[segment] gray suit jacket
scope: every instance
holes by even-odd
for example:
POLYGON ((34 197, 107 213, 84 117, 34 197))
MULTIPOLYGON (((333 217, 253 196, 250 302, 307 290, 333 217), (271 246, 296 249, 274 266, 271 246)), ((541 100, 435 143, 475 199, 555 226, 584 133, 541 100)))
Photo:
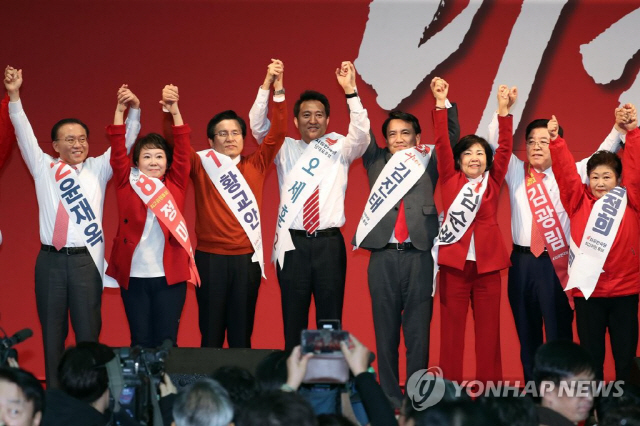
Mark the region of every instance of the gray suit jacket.
MULTIPOLYGON (((434 150, 424 173, 412 188, 405 195, 403 199, 405 203, 405 214, 411 242, 418 250, 430 250, 438 231, 437 211, 434 202, 433 195, 438 178, 436 154, 434 150)), ((390 210, 374 228, 361 243, 360 247, 371 250, 384 248, 388 243, 394 229, 398 213, 399 202, 395 207, 390 210)), ((370 144, 363 156, 363 164, 367 171, 370 189, 392 155, 388 148, 379 148, 372 134, 370 144)), ((455 103, 447 111, 450 142, 452 146, 456 144, 460 136, 457 107, 455 103)), ((352 243, 355 244, 355 235, 352 243)))

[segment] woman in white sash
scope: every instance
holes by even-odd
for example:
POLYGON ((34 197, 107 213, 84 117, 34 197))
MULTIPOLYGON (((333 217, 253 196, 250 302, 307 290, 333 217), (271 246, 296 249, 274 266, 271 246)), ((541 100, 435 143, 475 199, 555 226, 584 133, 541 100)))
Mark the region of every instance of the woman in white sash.
POLYGON ((441 335, 440 365, 445 378, 462 382, 465 329, 468 307, 471 299, 475 323, 476 378, 484 382, 503 378, 500 351, 500 306, 501 284, 500 270, 510 267, 509 257, 497 221, 497 212, 500 189, 506 173, 512 151, 512 119, 507 110, 509 88, 501 85, 498 91, 499 117, 499 146, 494 155, 487 141, 475 135, 469 135, 462 138, 452 150, 448 136, 447 115, 444 105, 449 85, 442 79, 435 83, 436 109, 433 114, 438 170, 445 213, 445 222, 436 241, 439 250, 437 262, 440 266, 441 335))
POLYGON ((173 151, 168 147, 165 139, 158 134, 151 133, 138 139, 133 151, 133 162, 136 167, 132 168, 124 146, 123 107, 117 109, 113 125, 107 128, 112 150, 111 159, 117 196, 119 216, 117 235, 114 240, 107 273, 118 281, 130 329, 132 346, 157 347, 166 339, 176 342, 179 322, 186 296, 186 282, 190 277, 189 256, 177 240, 146 205, 134 190, 130 181, 130 175, 143 173, 148 176, 162 181, 175 200, 177 210, 183 211, 185 194, 188 185, 190 168, 189 156, 190 148, 190 127, 184 124, 178 108, 178 87, 167 85, 163 90, 161 103, 173 115, 175 147, 173 151))
POLYGON ((588 350, 593 358, 597 379, 603 379, 603 367, 605 356, 605 337, 608 328, 615 365, 616 380, 628 380, 638 344, 638 305, 640 289, 640 275, 638 253, 640 231, 637 214, 640 204, 640 132, 637 128, 637 115, 635 107, 628 104, 616 110, 616 123, 627 132, 624 159, 624 188, 620 186, 622 174, 622 163, 619 157, 607 151, 599 151, 590 158, 587 164, 589 184, 583 184, 573 165, 574 160, 563 138, 558 135, 558 122, 554 116, 549 122, 548 126, 552 141, 550 147, 553 171, 560 190, 561 201, 571 221, 571 248, 568 290, 574 298, 577 328, 580 344, 588 350))

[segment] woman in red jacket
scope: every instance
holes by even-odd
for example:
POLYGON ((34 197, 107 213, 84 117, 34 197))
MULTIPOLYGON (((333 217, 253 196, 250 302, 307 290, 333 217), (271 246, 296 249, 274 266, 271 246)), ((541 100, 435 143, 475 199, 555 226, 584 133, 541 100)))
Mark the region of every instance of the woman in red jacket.
POLYGON ((107 128, 111 144, 111 163, 117 196, 119 216, 117 236, 115 237, 107 273, 119 283, 131 334, 131 346, 157 347, 167 339, 176 342, 179 322, 186 296, 186 281, 190 278, 189 255, 174 235, 146 204, 134 188, 135 182, 145 182, 146 177, 159 179, 173 196, 176 205, 168 207, 182 212, 189 178, 190 129, 188 125, 184 125, 178 107, 178 87, 167 85, 163 90, 163 105, 173 115, 175 146, 173 153, 162 136, 153 133, 139 138, 133 150, 133 162, 135 167, 131 169, 125 146, 125 127, 122 123, 127 98, 120 98, 113 125, 107 128))
MULTIPOLYGON (((510 266, 509 255, 504 245, 497 221, 497 211, 500 188, 506 174, 512 150, 512 118, 508 113, 509 89, 501 85, 498 91, 499 117, 499 146, 494 155, 487 141, 475 135, 469 135, 462 138, 452 150, 449 144, 445 103, 448 87, 447 83, 440 79, 432 81, 432 90, 436 99, 436 109, 433 113, 438 168, 442 197, 445 208, 445 220, 436 240, 438 247, 437 262, 440 267, 441 334, 440 366, 446 379, 462 381, 465 328, 469 301, 472 305, 475 323, 475 342, 477 370, 476 378, 481 381, 500 380, 502 376, 500 345, 500 303, 501 285, 500 270, 510 266)), ((517 91, 513 88, 513 97, 517 91)))
POLYGON ((558 135, 558 123, 555 116, 547 124, 552 141, 550 147, 553 171, 559 186, 562 203, 571 221, 571 245, 568 290, 571 289, 575 304, 577 330, 581 345, 591 353, 596 369, 596 378, 602 380, 605 354, 605 336, 608 328, 615 365, 616 380, 628 380, 638 344, 638 305, 640 289, 640 272, 638 254, 640 231, 637 214, 640 204, 640 131, 637 127, 637 115, 635 107, 629 104, 616 110, 617 125, 627 131, 624 160, 624 187, 619 186, 622 174, 622 163, 619 157, 607 151, 599 151, 590 158, 587 164, 589 184, 583 184, 573 165, 574 160, 563 138, 558 135))

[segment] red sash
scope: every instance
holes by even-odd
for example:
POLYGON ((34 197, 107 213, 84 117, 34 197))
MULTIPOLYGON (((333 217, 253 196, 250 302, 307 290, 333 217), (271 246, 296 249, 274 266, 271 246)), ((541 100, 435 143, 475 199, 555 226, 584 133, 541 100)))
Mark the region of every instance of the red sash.
POLYGON ((524 164, 526 192, 531 212, 539 232, 543 237, 546 248, 549 254, 555 271, 563 288, 565 289, 569 278, 568 271, 569 246, 563 231, 560 221, 551 201, 545 186, 542 181, 544 174, 537 172, 528 162, 524 164))

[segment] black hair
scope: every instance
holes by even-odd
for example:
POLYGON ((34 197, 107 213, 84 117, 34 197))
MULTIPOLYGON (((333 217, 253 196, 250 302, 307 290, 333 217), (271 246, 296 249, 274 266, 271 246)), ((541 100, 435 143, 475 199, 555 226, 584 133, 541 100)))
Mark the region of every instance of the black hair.
MULTIPOLYGON (((528 140, 530 134, 534 129, 538 128, 542 128, 547 129, 548 125, 549 119, 536 119, 531 122, 528 125, 525 132, 525 140, 528 140)), ((564 133, 563 128, 559 125, 558 134, 562 138, 564 133)))
POLYGON ((60 384, 60 389, 70 396, 79 400, 89 403, 96 401, 107 389, 109 382, 108 376, 105 364, 112 359, 115 355, 112 349, 103 344, 95 342, 80 342, 74 347, 68 348, 64 353, 58 367, 58 380, 60 384))
POLYGON ((45 406, 45 395, 43 387, 35 376, 29 372, 18 368, 4 367, 0 367, 0 380, 4 380, 13 383, 19 387, 27 401, 33 402, 33 412, 34 416, 38 412, 44 412, 45 406))
POLYGON ((155 133, 151 133, 138 138, 134 146, 133 153, 133 162, 136 167, 138 166, 140 154, 143 148, 153 149, 154 148, 163 150, 167 158, 167 170, 171 166, 173 155, 173 150, 168 144, 165 138, 159 134, 155 133))
POLYGON ((483 138, 479 136, 472 134, 463 137, 453 148, 453 152, 455 163, 455 170, 460 170, 461 162, 461 155, 472 146, 476 144, 480 144, 485 151, 486 161, 486 171, 490 170, 493 160, 493 151, 491 147, 487 141, 483 138))
POLYGON ((415 426, 495 426, 499 423, 495 415, 486 407, 481 404, 468 400, 459 399, 455 401, 442 401, 435 405, 419 412, 415 418, 415 426))
POLYGON ((245 121, 232 110, 225 110, 215 115, 209 122, 207 126, 207 137, 212 140, 216 137, 214 131, 217 124, 224 120, 236 120, 239 125, 240 126, 243 138, 245 138, 247 133, 245 121))
POLYGON ((392 111, 388 113, 388 118, 383 122, 382 127, 382 131, 383 135, 387 140, 387 129, 389 124, 391 120, 398 119, 407 122, 411 124, 416 135, 421 134, 421 128, 418 119, 412 114, 400 111, 392 111))
POLYGON ((616 175, 617 179, 620 179, 622 172, 622 163, 620 158, 615 154, 608 151, 600 150, 602 151, 598 151, 590 157, 587 163, 587 175, 589 176, 593 170, 599 166, 606 166, 612 169, 616 175))
POLYGON ((290 351, 274 351, 260 361, 257 366, 255 376, 258 382, 259 387, 261 391, 278 390, 287 381, 287 368, 286 361, 290 354, 290 351))
POLYGON ((286 426, 290 425, 303 426, 317 426, 318 422, 314 412, 310 404, 301 396, 293 392, 285 392, 277 390, 264 393, 253 399, 241 410, 237 417, 236 426, 286 426))
MULTIPOLYGON (((538 417, 536 408, 532 398, 527 395, 522 396, 518 395, 488 396, 482 395, 475 401, 487 407, 499 420, 501 426, 538 426, 538 417)), ((517 388, 513 391, 520 392, 517 388)))
POLYGON ((214 371, 211 377, 226 389, 237 413, 239 408, 246 402, 256 396, 258 392, 258 383, 256 379, 249 370, 238 366, 223 366, 214 371))
POLYGON ((51 139, 53 143, 58 137, 58 132, 61 127, 67 124, 77 124, 81 125, 84 129, 86 133, 87 139, 89 136, 89 131, 88 127, 85 123, 78 119, 74 118, 66 118, 61 120, 54 124, 51 131, 51 139))
POLYGON ((354 423, 344 416, 340 414, 331 413, 333 414, 321 414, 317 416, 318 422, 318 426, 355 426, 354 423))
POLYGON ((535 383, 539 390, 542 381, 550 381, 557 385, 564 379, 584 373, 595 373, 594 364, 588 352, 582 346, 570 341, 558 340, 550 342, 544 344, 537 349, 534 359, 533 375, 535 383))
POLYGON ((302 92, 299 98, 294 105, 294 117, 298 117, 301 107, 302 103, 306 101, 318 101, 323 104, 325 111, 326 117, 330 117, 330 105, 327 97, 323 94, 316 91, 309 90, 302 92))

